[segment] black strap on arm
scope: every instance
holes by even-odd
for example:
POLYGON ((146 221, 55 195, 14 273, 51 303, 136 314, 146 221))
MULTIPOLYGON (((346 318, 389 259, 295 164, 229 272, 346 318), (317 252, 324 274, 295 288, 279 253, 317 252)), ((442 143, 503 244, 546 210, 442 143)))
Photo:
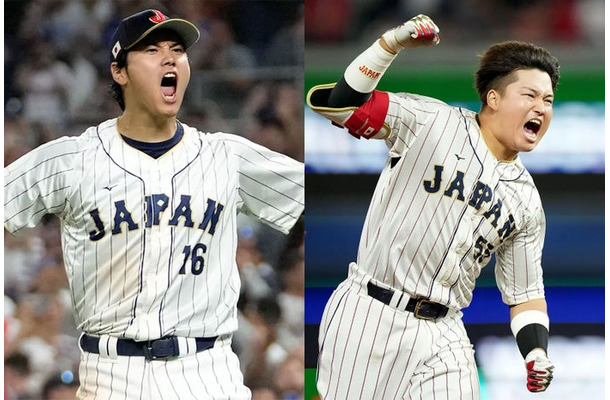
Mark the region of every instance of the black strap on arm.
POLYGON ((516 336, 516 340, 521 354, 525 358, 529 352, 535 348, 542 348, 546 353, 548 345, 549 331, 544 325, 533 323, 535 324, 529 324, 520 329, 516 336))
POLYGON ((351 106, 358 107, 364 104, 370 97, 372 93, 362 93, 355 90, 346 82, 344 77, 342 77, 331 91, 328 101, 328 106, 334 108, 350 107, 351 106))

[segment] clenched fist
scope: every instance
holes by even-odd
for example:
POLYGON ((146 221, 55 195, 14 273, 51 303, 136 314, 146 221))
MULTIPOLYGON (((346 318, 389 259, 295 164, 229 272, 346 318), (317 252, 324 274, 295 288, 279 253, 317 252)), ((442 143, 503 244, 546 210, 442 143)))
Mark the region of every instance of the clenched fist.
POLYGON ((404 48, 411 48, 437 45, 440 41, 440 30, 432 20, 426 15, 421 14, 412 18, 408 21, 396 27, 385 32, 381 37, 387 46, 393 53, 397 53, 404 48))
POLYGON ((525 363, 527 371, 527 387, 530 392, 540 392, 545 391, 550 384, 553 377, 553 371, 555 367, 545 352, 541 349, 538 348, 531 351, 528 354, 525 359, 525 363))

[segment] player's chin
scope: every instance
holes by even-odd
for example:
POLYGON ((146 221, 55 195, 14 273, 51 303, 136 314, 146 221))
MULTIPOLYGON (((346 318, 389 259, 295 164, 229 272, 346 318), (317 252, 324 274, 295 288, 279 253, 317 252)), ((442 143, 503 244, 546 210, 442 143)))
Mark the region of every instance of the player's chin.
POLYGON ((535 149, 540 142, 544 134, 539 133, 535 135, 523 135, 518 142, 517 147, 519 152, 529 152, 535 149))
POLYGON ((517 147, 517 151, 520 153, 525 153, 530 152, 535 149, 536 145, 537 147, 538 142, 533 143, 529 142, 523 142, 525 143, 520 143, 517 147))
POLYGON ((517 145, 517 149, 516 150, 520 153, 527 153, 533 151, 538 145, 540 141, 541 140, 538 140, 534 142, 522 142, 517 145))
POLYGON ((164 115, 169 116, 173 116, 177 115, 179 111, 182 104, 182 98, 175 97, 169 97, 163 96, 162 102, 159 107, 159 111, 164 115))
POLYGON ((160 107, 162 108, 158 108, 156 112, 158 117, 165 118, 173 118, 177 116, 179 112, 179 108, 171 107, 160 107))

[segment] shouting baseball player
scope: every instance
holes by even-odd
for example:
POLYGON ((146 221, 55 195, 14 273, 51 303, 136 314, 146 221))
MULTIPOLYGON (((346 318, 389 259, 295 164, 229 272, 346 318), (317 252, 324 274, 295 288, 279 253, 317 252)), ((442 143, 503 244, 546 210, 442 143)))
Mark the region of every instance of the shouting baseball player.
POLYGON ((304 206, 304 175, 303 164, 233 134, 203 133, 176 120, 191 75, 186 50, 199 39, 199 30, 187 20, 170 18, 156 10, 146 10, 123 19, 113 37, 110 68, 115 87, 114 94, 124 113, 87 130, 81 136, 60 138, 35 149, 5 168, 5 226, 12 234, 37 224, 44 214, 55 214, 61 219, 63 252, 78 329, 82 330, 79 399, 249 399, 251 391, 245 387, 236 356, 231 349, 231 333, 237 328, 236 309, 240 285, 236 262, 236 213, 246 213, 287 234, 300 216, 304 206))
POLYGON ((323 399, 480 399, 480 392, 473 348, 465 332, 460 310, 470 304, 476 279, 494 252, 496 256, 496 278, 504 302, 510 307, 511 327, 524 360, 527 388, 533 392, 544 391, 550 383, 554 367, 547 354, 549 320, 546 311, 540 258, 545 234, 545 218, 538 192, 517 153, 534 149, 548 129, 553 112, 553 96, 559 77, 559 62, 543 48, 516 41, 494 44, 483 55, 474 81, 482 103, 479 113, 448 105, 439 100, 415 94, 382 92, 374 89, 400 50, 439 44, 439 29, 428 16, 420 15, 385 33, 348 66, 339 83, 315 86, 308 94, 308 106, 359 138, 385 140, 390 154, 379 179, 364 223, 356 262, 350 265, 348 278, 333 292, 322 316, 319 340, 318 390, 323 399))

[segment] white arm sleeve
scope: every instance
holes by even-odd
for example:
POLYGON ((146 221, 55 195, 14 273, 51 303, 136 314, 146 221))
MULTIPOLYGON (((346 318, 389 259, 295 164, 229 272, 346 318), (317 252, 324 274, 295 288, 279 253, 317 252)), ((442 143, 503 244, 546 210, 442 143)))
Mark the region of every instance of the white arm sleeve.
POLYGON ((391 63, 395 58, 397 54, 392 54, 383 49, 377 39, 371 46, 353 60, 344 73, 344 77, 349 86, 355 90, 362 93, 370 93, 375 89, 381 78, 391 63))

